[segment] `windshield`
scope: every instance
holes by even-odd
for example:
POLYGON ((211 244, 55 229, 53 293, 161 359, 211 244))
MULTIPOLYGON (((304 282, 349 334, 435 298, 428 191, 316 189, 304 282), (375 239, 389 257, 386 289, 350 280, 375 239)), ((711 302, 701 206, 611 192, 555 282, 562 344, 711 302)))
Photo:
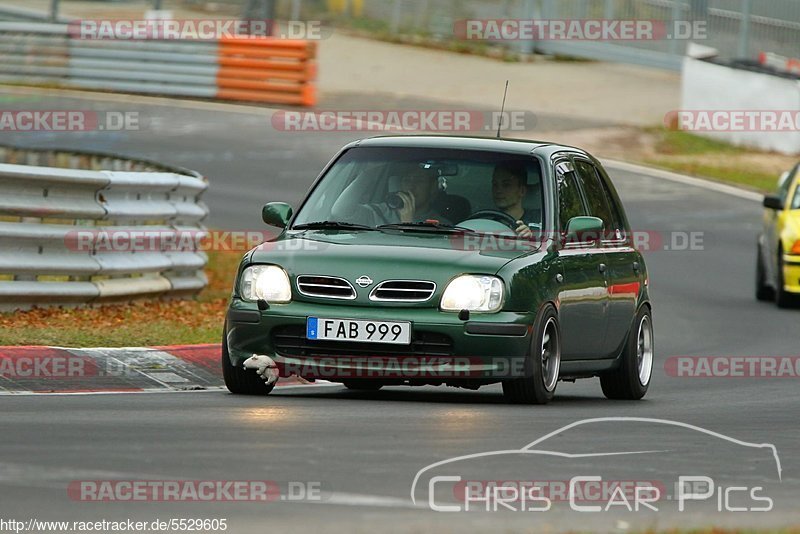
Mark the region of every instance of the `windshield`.
POLYGON ((292 228, 305 227, 312 223, 324 222, 331 226, 338 222, 366 226, 370 228, 443 229, 453 226, 480 232, 516 233, 520 235, 541 230, 543 214, 541 169, 537 158, 492 152, 443 149, 361 147, 348 150, 329 170, 298 213, 292 228))

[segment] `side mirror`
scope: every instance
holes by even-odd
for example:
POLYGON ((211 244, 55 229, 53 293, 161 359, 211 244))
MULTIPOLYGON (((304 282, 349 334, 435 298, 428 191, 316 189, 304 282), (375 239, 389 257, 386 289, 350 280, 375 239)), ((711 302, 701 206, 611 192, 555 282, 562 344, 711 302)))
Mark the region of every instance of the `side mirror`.
POLYGON ((280 228, 285 228, 292 215, 293 211, 291 206, 282 202, 272 202, 265 205, 262 209, 262 219, 266 224, 280 228))
POLYGON ((602 220, 596 217, 588 216, 579 216, 571 218, 568 222, 565 237, 568 242, 583 242, 599 240, 604 229, 604 224, 602 220))
POLYGON ((763 202, 763 207, 774 210, 783 210, 784 208, 783 203, 780 197, 776 195, 765 195, 763 202))

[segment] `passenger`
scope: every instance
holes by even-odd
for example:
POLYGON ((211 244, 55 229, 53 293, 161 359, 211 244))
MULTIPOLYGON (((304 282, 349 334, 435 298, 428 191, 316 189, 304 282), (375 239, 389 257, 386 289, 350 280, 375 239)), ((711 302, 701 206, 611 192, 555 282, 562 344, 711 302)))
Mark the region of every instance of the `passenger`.
POLYGON ((518 236, 527 238, 534 236, 530 226, 541 228, 541 214, 540 210, 527 209, 522 205, 527 193, 527 170, 523 162, 508 162, 497 164, 493 172, 492 185, 492 198, 497 208, 513 217, 517 224, 514 229, 518 236))

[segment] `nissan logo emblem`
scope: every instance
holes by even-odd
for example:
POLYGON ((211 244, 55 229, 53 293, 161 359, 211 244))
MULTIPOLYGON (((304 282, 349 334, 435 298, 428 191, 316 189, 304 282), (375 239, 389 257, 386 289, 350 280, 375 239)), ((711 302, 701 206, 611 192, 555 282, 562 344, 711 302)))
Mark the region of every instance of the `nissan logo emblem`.
POLYGON ((365 288, 373 284, 373 281, 369 276, 365 275, 361 275, 356 281, 357 285, 358 285, 363 288, 365 288))

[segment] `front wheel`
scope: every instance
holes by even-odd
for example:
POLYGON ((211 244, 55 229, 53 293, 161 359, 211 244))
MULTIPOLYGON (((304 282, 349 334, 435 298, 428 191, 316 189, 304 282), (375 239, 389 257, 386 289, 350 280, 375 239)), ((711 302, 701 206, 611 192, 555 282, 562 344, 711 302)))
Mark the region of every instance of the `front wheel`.
POLYGON ((224 382, 228 390, 233 394, 250 395, 266 395, 270 393, 275 385, 267 385, 255 371, 241 367, 234 367, 231 363, 225 334, 223 332, 223 337, 221 345, 221 363, 223 374, 224 382))
POLYGON ((557 313, 552 304, 547 304, 540 311, 534 324, 532 339, 525 362, 523 377, 511 379, 503 382, 503 391, 506 398, 512 402, 522 404, 546 404, 553 398, 559 376, 561 357, 561 336, 557 313))
POLYGON ((775 301, 778 307, 783 308, 789 308, 795 306, 796 302, 795 296, 791 293, 785 290, 784 266, 783 261, 783 254, 782 250, 779 250, 777 264, 777 275, 776 288, 774 294, 775 301))
POLYGON ((638 400, 644 397, 649 387, 654 361, 654 340, 651 312, 648 306, 642 306, 637 314, 621 357, 621 362, 618 368, 601 376, 602 391, 607 398, 617 400, 638 400))
POLYGON ((761 244, 758 242, 757 249, 756 272, 756 298, 760 301, 771 301, 775 299, 774 289, 767 285, 766 280, 766 274, 763 261, 763 252, 761 244))

